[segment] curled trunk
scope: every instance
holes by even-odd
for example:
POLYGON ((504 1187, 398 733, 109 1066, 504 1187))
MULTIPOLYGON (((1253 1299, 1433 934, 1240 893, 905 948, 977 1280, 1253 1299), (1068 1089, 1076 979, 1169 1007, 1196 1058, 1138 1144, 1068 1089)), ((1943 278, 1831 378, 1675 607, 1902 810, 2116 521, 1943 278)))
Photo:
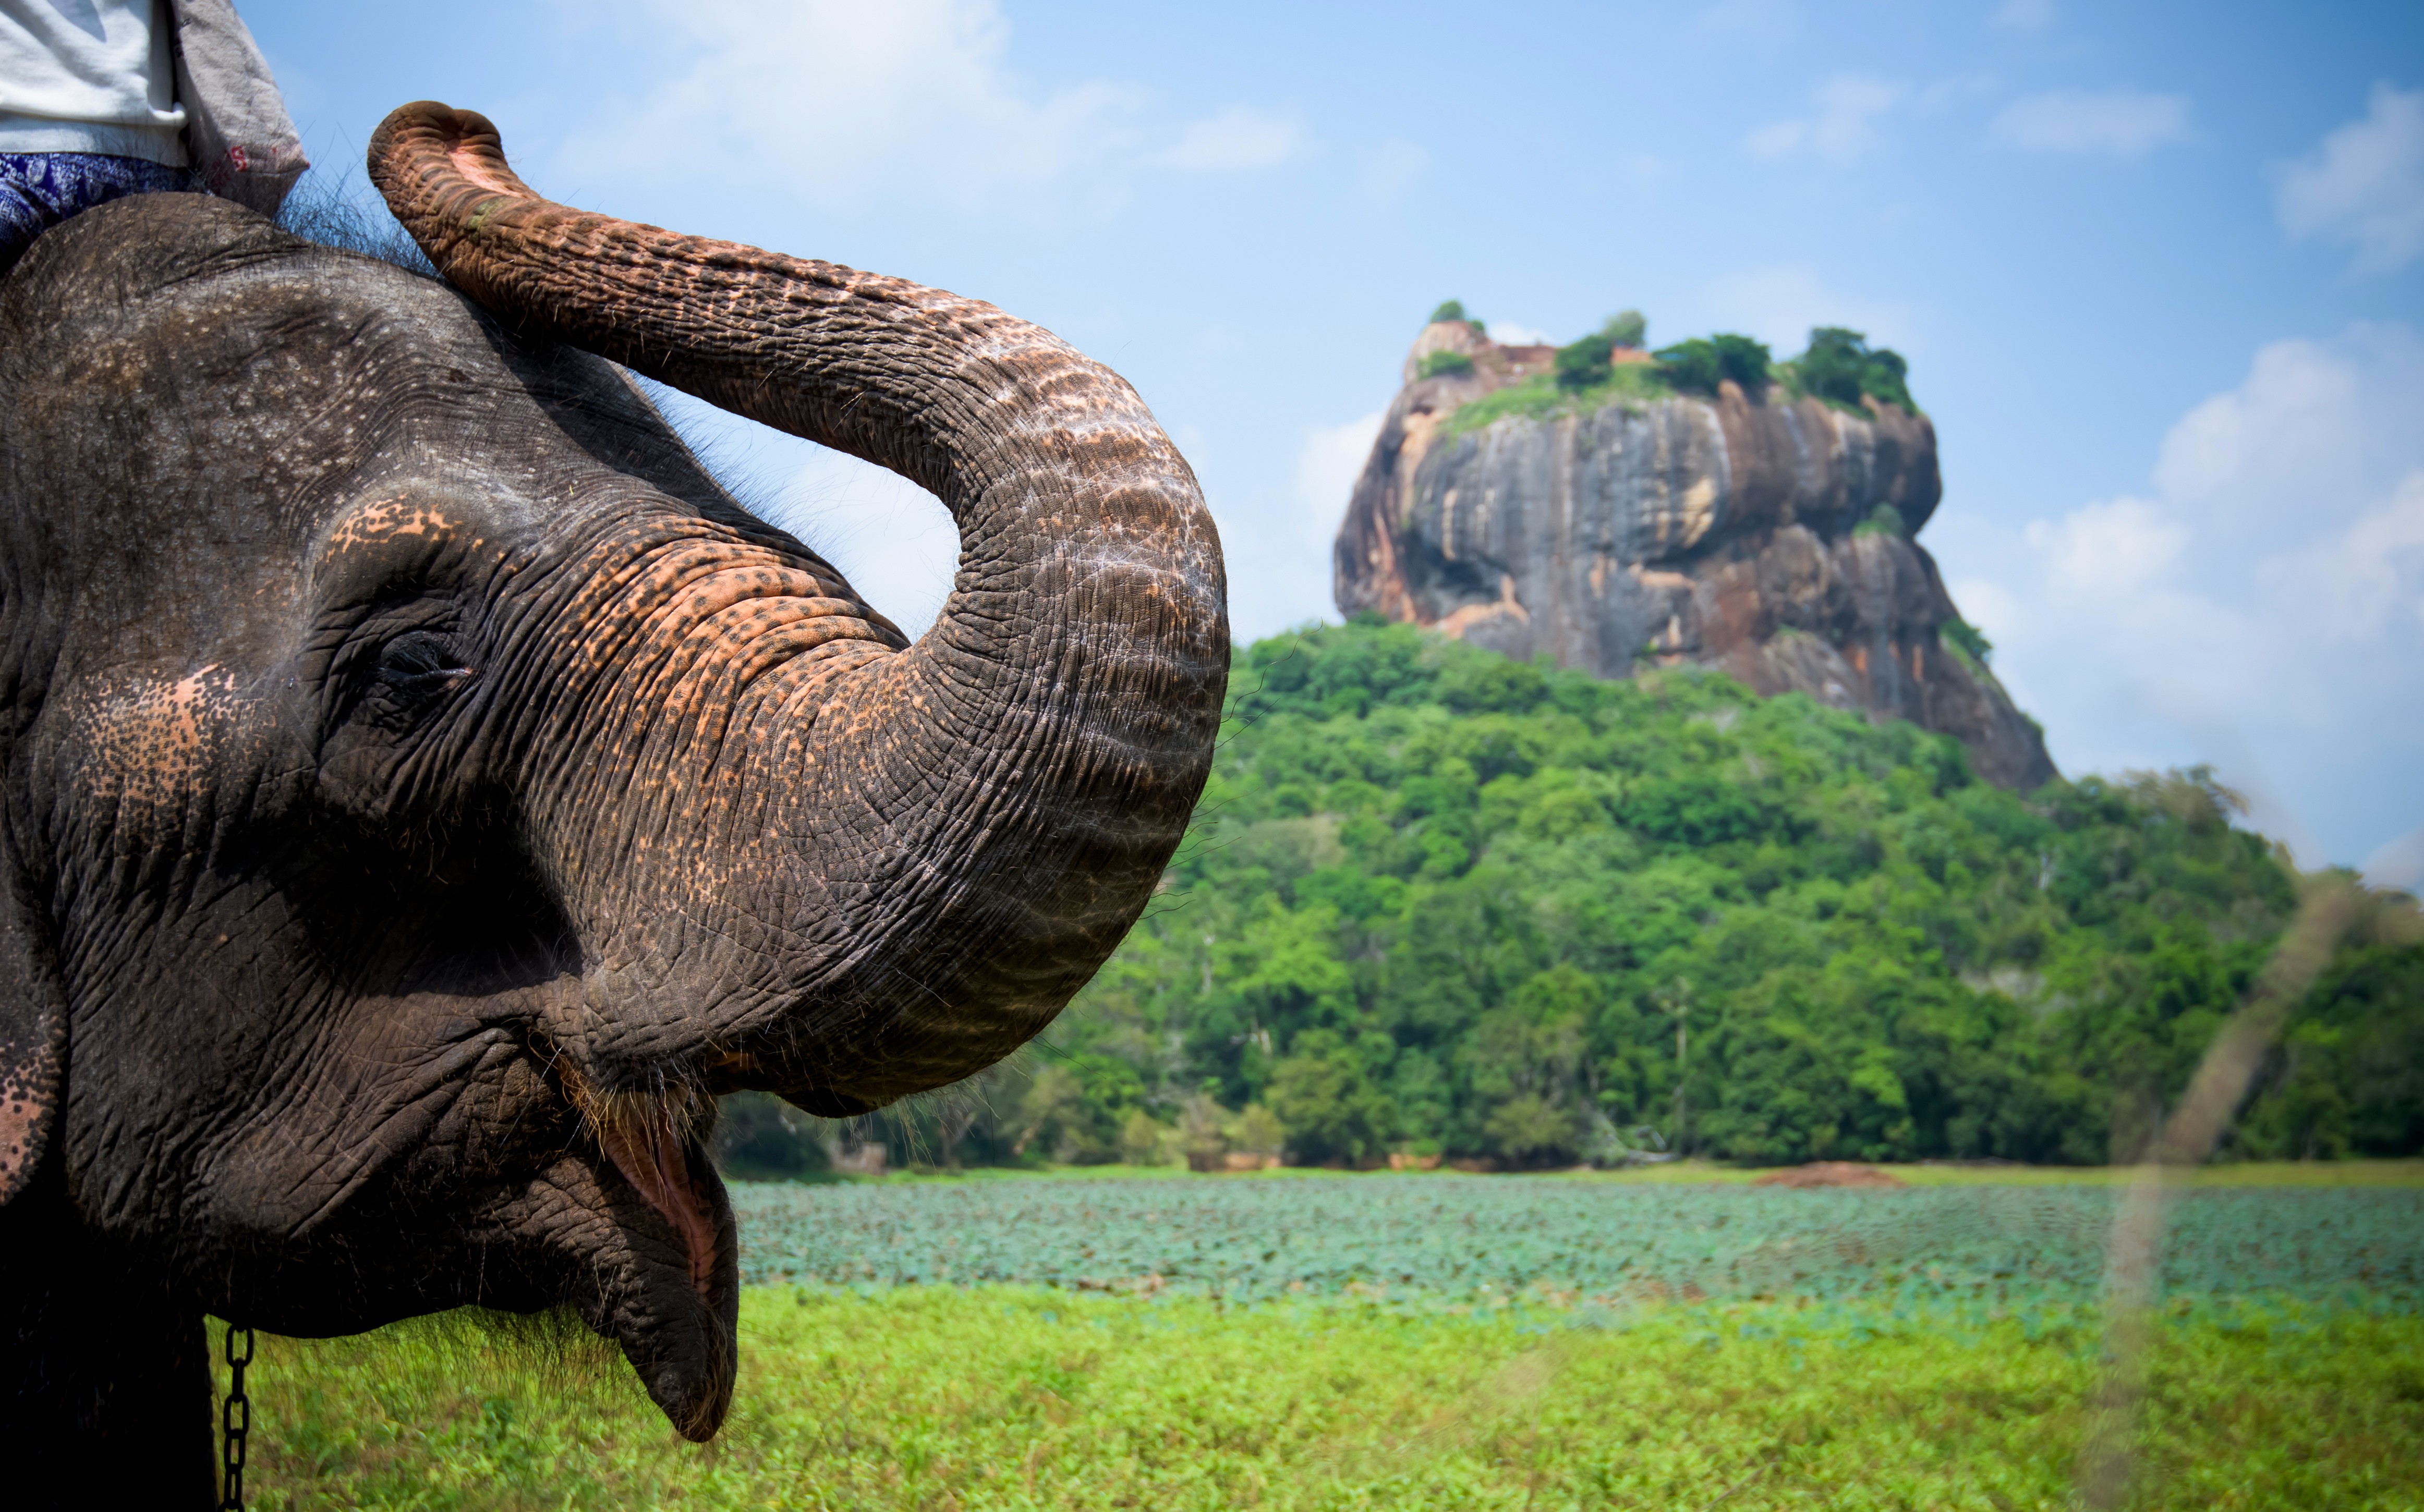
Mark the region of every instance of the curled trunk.
POLYGON ((484 118, 424 103, 391 114, 370 148, 373 180, 443 274, 523 337, 574 343, 735 412, 889 468, 934 492, 957 521, 964 548, 953 592, 933 629, 912 647, 780 562, 719 562, 683 581, 692 618, 754 613, 762 632, 739 639, 651 707, 692 706, 684 737, 641 766, 630 795, 647 854, 601 855, 575 778, 557 773, 553 799, 534 804, 535 844, 583 937, 583 1022, 566 1032, 599 1095, 646 1090, 672 1058, 711 1089, 766 1086, 818 1112, 846 1113, 969 1074, 1029 1038, 1099 966, 1142 908, 1177 842, 1206 773, 1229 659, 1220 547, 1193 474, 1129 385, 1046 332, 981 303, 904 281, 587 214, 543 200, 514 176, 484 118), (801 631, 855 612, 856 634, 801 631))

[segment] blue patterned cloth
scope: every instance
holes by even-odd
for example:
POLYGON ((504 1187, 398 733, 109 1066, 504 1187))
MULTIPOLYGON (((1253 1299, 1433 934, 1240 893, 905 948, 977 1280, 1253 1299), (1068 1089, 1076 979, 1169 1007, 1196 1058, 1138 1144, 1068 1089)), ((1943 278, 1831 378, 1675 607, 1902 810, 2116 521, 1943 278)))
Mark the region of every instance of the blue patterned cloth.
POLYGON ((184 191, 196 188, 191 171, 135 158, 84 153, 0 153, 0 272, 13 265, 38 234, 86 209, 132 194, 184 191))

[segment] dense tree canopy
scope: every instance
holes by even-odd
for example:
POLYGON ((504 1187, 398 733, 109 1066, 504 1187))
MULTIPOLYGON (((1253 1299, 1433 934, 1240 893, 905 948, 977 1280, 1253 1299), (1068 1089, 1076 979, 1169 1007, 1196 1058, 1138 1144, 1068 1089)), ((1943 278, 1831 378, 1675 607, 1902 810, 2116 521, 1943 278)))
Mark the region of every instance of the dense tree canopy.
POLYGON ((1865 334, 1841 327, 1813 327, 1808 349, 1791 364, 1792 379, 1800 391, 1851 408, 1858 409, 1865 396, 1918 412, 1907 388, 1907 366, 1903 357, 1890 349, 1869 347, 1865 334))
MULTIPOLYGON (((918 1122, 956 1106, 958 1157, 1108 1159, 1148 1148, 1157 1126, 1194 1152, 1222 1115, 1278 1121, 1291 1159, 1369 1164, 1394 1151, 1540 1168, 1663 1144, 1730 1160, 1976 1158, 2088 1163, 2134 1153, 2257 972, 2297 901, 2297 878, 2263 838, 2232 826, 2233 797, 2205 772, 2055 783, 2024 797, 1976 781, 1954 740, 1824 708, 1798 694, 1762 700, 1723 676, 1666 670, 1614 683, 1517 662, 1404 626, 1364 622, 1273 637, 1240 654, 1217 772, 1157 903, 1025 1066, 895 1122, 904 1155, 937 1152, 918 1122)), ((2241 1157, 2411 1154, 2424 1149, 2424 947, 2349 944, 2296 1016, 2228 1150, 2241 1157)))

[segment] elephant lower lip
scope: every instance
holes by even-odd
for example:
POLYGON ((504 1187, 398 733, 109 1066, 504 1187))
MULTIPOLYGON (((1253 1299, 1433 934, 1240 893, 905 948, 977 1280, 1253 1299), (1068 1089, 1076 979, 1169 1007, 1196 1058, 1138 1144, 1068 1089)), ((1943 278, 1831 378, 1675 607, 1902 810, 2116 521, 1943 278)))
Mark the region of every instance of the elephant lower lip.
POLYGON ((598 1128, 599 1143, 628 1183, 671 1225, 685 1246, 690 1281, 703 1298, 710 1296, 715 1279, 717 1221, 704 1196, 692 1177, 688 1151, 668 1123, 652 1122, 636 1128, 617 1120, 598 1128))

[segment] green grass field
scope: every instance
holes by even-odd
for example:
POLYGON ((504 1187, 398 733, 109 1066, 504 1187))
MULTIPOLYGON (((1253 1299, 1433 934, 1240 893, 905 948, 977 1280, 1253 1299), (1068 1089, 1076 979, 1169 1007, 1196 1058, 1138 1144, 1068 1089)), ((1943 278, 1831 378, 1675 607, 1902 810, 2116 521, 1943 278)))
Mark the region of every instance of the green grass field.
MULTIPOLYGON (((2046 1507, 2068 1505, 2102 1338, 2092 1285, 2079 1280, 2078 1221, 2110 1210, 2104 1192, 1794 1193, 1686 1186, 1648 1190, 1547 1179, 1380 1177, 1337 1182, 888 1183, 876 1187, 741 1188, 745 1265, 914 1274, 934 1220, 953 1219, 1060 1284, 768 1283, 745 1292, 736 1409, 714 1445, 680 1444, 604 1345, 533 1354, 458 1322, 410 1325, 352 1341, 264 1340, 255 1372, 253 1504, 263 1507, 2046 1507), (1145 1245, 1217 1250, 1224 1233, 1274 1222, 1337 1232, 1273 1243, 1255 1285, 1172 1274, 1168 1285, 1107 1290, 1063 1265, 1056 1221, 1125 1265, 1145 1245), (1558 1280, 1611 1265, 1607 1250, 1637 1256, 1641 1284, 1591 1291, 1558 1280), (1474 1212, 1452 1244, 1423 1246, 1425 1202, 1474 1212), (1402 1254, 1411 1284, 1369 1284, 1371 1247, 1402 1254), (1797 1248, 1825 1265, 1762 1271, 1742 1259, 1797 1248), (1659 1280, 1686 1260, 1712 1287, 1659 1280), (1082 1220, 1030 1205, 1078 1202, 1082 1220), (1914 1237, 1877 1244, 1899 1221, 1914 1237)), ((2424 1316, 2412 1276, 2424 1233, 2411 1183, 2334 1191, 2193 1195, 2176 1207, 2175 1250, 2139 1440, 2136 1506, 2416 1508, 2424 1500, 2424 1316)))

